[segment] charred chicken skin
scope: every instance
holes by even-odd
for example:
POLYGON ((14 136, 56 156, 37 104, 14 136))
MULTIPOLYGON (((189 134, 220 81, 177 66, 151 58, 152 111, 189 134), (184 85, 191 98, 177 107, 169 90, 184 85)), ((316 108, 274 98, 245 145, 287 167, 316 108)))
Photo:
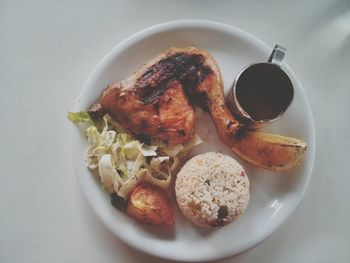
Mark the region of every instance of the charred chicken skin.
POLYGON ((127 80, 116 83, 110 86, 104 91, 100 100, 102 107, 97 104, 92 107, 92 115, 98 115, 99 109, 109 114, 137 137, 144 140, 157 139, 165 142, 171 145, 184 143, 192 138, 194 134, 194 105, 199 106, 210 114, 215 125, 220 138, 237 155, 249 162, 263 168, 275 171, 282 171, 290 169, 298 165, 306 149, 306 142, 297 139, 268 133, 254 132, 247 132, 231 113, 225 101, 222 77, 218 66, 213 57, 205 51, 194 47, 187 48, 172 48, 160 54, 153 60, 142 66, 131 76, 127 80))
POLYGON ((132 75, 127 79, 109 86, 103 93, 100 102, 104 111, 108 113, 122 125, 138 137, 144 140, 157 139, 165 142, 171 145, 184 143, 192 138, 194 134, 194 110, 192 106, 196 105, 209 112, 214 122, 220 137, 224 143, 230 146, 234 144, 237 132, 242 125, 232 116, 225 102, 222 78, 218 65, 210 54, 198 48, 190 47, 188 48, 172 48, 159 55, 153 60, 142 66, 132 75))

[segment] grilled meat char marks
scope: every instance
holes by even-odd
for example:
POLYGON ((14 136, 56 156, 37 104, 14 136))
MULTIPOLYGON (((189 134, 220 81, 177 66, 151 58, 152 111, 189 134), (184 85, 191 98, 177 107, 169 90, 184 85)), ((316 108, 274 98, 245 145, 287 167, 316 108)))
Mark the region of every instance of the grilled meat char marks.
POLYGON ((194 96, 198 93, 193 89, 207 76, 213 73, 211 69, 204 65, 205 59, 203 55, 199 54, 176 53, 161 60, 149 68, 142 76, 137 79, 136 86, 136 91, 142 102, 146 104, 149 103, 157 105, 159 97, 162 95, 169 86, 168 82, 175 79, 178 80, 183 87, 186 94, 190 99, 191 102, 197 104, 203 108, 206 108, 207 103, 202 100, 207 98, 204 96, 194 96))
POLYGON ((95 104, 91 109, 90 113, 97 117, 107 113, 131 133, 144 142, 148 142, 154 139, 162 141, 170 145, 187 143, 194 135, 194 105, 198 105, 209 113, 214 123, 221 141, 231 148, 234 152, 243 158, 261 167, 276 170, 284 170, 297 164, 302 154, 295 154, 295 147, 291 147, 290 140, 294 145, 300 145, 305 148, 305 143, 291 138, 280 138, 270 134, 246 132, 242 126, 235 118, 230 111, 225 100, 222 77, 220 70, 214 58, 206 51, 193 47, 179 48, 173 47, 160 54, 146 64, 142 65, 139 69, 126 79, 108 86, 104 91, 100 99, 101 107, 95 104), (268 166, 265 158, 260 158, 259 151, 260 147, 271 148, 268 166), (276 147, 282 144, 287 147, 276 147))
POLYGON ((171 48, 164 52, 148 63, 142 66, 126 80, 111 85, 104 91, 100 100, 103 109, 137 137, 161 140, 171 145, 184 143, 194 137, 194 109, 193 105, 197 105, 210 113, 221 139, 229 146, 235 141, 235 136, 240 126, 239 122, 232 116, 226 104, 223 89, 223 84, 219 68, 212 56, 199 48, 189 47, 187 48, 171 48))

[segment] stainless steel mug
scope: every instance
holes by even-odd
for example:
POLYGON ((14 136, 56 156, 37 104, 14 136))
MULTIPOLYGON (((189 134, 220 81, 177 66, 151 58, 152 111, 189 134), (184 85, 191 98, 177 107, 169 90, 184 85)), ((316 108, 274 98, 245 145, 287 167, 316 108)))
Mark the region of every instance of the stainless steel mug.
POLYGON ((286 52, 286 49, 279 45, 276 45, 273 50, 267 62, 255 63, 250 65, 242 70, 235 79, 227 98, 229 107, 233 114, 249 129, 256 129, 281 118, 293 100, 294 94, 294 90, 292 82, 287 73, 282 69, 281 65, 286 52))

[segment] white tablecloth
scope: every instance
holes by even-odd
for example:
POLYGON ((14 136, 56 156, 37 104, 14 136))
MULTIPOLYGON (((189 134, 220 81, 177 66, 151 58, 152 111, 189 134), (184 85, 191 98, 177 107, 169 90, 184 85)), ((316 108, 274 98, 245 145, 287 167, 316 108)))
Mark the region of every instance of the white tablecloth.
POLYGON ((251 250, 221 262, 291 262, 350 262, 350 177, 348 168, 350 152, 350 85, 350 2, 346 0, 274 1, 211 1, 203 0, 181 1, 156 0, 104 1, 27 1, 16 0, 0 2, 0 113, 1 127, 0 138, 1 166, 0 203, 0 262, 163 262, 163 260, 137 251, 124 244, 108 231, 93 212, 82 194, 73 171, 70 155, 68 120, 65 113, 72 109, 85 80, 96 63, 113 47, 128 36, 146 27, 167 21, 182 19, 201 19, 219 21, 248 31, 271 46, 278 43, 288 48, 286 60, 303 85, 310 102, 315 117, 317 136, 317 153, 312 179, 300 206, 287 222, 262 243, 251 250))

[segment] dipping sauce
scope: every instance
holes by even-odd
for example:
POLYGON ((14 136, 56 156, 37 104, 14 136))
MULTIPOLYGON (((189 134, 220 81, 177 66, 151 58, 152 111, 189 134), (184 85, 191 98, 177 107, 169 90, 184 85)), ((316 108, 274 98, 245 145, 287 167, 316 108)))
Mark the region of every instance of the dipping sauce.
POLYGON ((293 91, 292 84, 288 76, 281 70, 276 70, 277 66, 273 64, 269 64, 272 66, 266 66, 265 62, 260 64, 255 64, 244 71, 239 78, 236 85, 236 96, 239 103, 243 110, 247 112, 254 120, 267 120, 275 118, 282 114, 289 105, 293 97, 293 91))
POLYGON ((294 93, 293 85, 288 75, 278 65, 271 63, 258 63, 250 66, 243 70, 238 76, 235 81, 228 97, 228 103, 232 111, 242 122, 249 123, 252 128, 256 128, 261 126, 267 122, 271 122, 278 118, 284 113, 291 103, 293 99, 294 93))

